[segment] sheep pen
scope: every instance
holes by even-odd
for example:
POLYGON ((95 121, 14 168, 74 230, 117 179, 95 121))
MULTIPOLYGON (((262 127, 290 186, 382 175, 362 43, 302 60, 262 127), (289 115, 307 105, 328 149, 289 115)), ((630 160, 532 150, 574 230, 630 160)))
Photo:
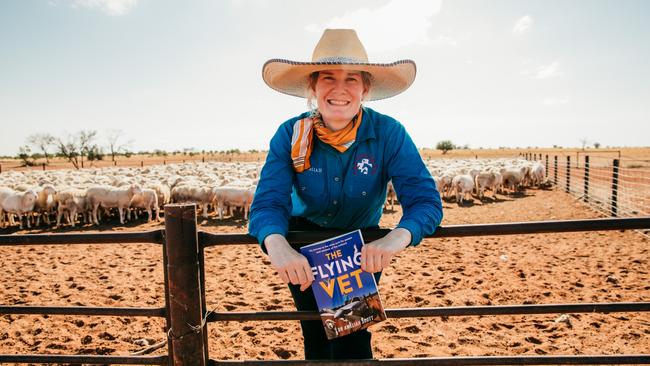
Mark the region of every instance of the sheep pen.
MULTIPOLYGON (((404 251, 384 273, 379 286, 385 305, 392 308, 398 307, 649 301, 648 239, 638 233, 614 231, 468 238, 427 239, 417 247, 404 251)), ((415 319, 391 319, 372 328, 376 342, 375 353, 380 358, 415 357, 454 355, 635 354, 647 352, 650 332, 650 315, 646 313, 615 314, 602 314, 460 317, 415 319)), ((159 248, 135 244, 123 245, 0 247, 5 269, 0 275, 0 302, 4 304, 82 306, 164 306, 162 258, 159 248)), ((5 315, 0 318, 0 353, 129 354, 146 348, 165 339, 164 320, 126 317, 104 317, 5 315)), ((255 246, 206 249, 207 308, 222 311, 291 310, 293 306, 288 290, 271 268, 264 254, 255 246)), ((444 200, 445 217, 442 225, 458 224, 593 218, 601 215, 562 191, 520 187, 513 192, 497 193, 497 200, 486 198, 457 203, 452 195, 444 200)), ((249 323, 229 322, 209 327, 210 356, 216 359, 298 359, 303 357, 301 340, 298 322, 271 322, 249 323)), ((208 220, 202 220, 202 230, 225 233, 246 232, 243 214, 221 220, 211 207, 208 220)), ((121 226, 116 213, 108 213, 114 217, 98 226, 83 223, 82 230, 138 231, 158 227, 161 223, 144 219, 121 226)), ((380 227, 394 227, 402 214, 398 204, 384 212, 380 227)), ((17 231, 17 225, 3 231, 26 233, 79 230, 68 226, 58 230, 43 224, 38 228, 17 231)), ((126 184, 138 183, 138 175, 152 173, 136 169, 124 173, 126 184)), ((153 354, 166 353, 164 347, 153 354)), ((251 173, 259 168, 252 164, 251 173)))

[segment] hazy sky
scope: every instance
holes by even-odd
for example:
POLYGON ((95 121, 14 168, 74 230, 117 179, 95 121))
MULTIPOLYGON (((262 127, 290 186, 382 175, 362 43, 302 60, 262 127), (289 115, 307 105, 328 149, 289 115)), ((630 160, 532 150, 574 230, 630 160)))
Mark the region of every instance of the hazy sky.
POLYGON ((281 122, 305 110, 305 100, 274 92, 262 82, 261 67, 268 58, 283 58, 307 62, 324 28, 356 28, 372 62, 390 62, 406 58, 415 60, 419 71, 412 87, 400 96, 367 105, 401 120, 419 147, 431 147, 444 138, 473 147, 579 145, 582 139, 612 146, 650 146, 650 1, 522 1, 464 1, 346 0, 310 1, 230 0, 226 1, 114 0, 1 0, 0 5, 0 155, 14 155, 30 133, 45 132, 60 136, 83 129, 99 130, 120 129, 134 142, 133 150, 194 148, 198 150, 267 149, 269 140, 281 122))

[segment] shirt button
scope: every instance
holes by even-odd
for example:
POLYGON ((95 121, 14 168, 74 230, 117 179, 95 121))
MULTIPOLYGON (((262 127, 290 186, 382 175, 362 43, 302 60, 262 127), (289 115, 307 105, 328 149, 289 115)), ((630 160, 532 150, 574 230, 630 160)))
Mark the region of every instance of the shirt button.
POLYGON ((327 216, 330 217, 332 216, 332 213, 328 213, 327 216))
POLYGON ((300 189, 301 191, 305 191, 306 187, 305 186, 301 186, 300 189))
POLYGON ((366 196, 367 192, 366 194, 366 191, 362 191, 362 196, 366 196))
POLYGON ((341 181, 340 180, 340 177, 336 177, 333 179, 337 182, 341 181))
POLYGON ((335 199, 332 203, 334 204, 332 205, 337 205, 338 203, 337 199, 336 201, 335 199))
POLYGON ((323 221, 323 223, 325 226, 328 222, 327 221, 323 221))

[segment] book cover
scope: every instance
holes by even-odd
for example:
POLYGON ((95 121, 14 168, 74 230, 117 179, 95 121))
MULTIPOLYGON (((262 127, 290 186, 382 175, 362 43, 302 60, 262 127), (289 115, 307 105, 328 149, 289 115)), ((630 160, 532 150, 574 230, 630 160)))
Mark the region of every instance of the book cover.
POLYGON ((308 259, 315 279, 311 286, 314 293, 326 334, 329 340, 346 335, 358 330, 364 329, 375 323, 385 320, 386 316, 378 291, 376 282, 373 274, 363 271, 360 266, 361 249, 364 244, 360 229, 345 234, 300 248, 301 253, 308 259))

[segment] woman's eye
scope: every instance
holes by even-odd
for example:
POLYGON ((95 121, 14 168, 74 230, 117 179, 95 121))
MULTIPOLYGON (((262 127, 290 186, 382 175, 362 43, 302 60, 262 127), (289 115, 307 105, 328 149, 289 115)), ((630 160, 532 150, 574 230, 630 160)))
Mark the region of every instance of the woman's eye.
POLYGON ((355 78, 347 78, 347 81, 350 82, 356 82, 359 81, 355 78))

